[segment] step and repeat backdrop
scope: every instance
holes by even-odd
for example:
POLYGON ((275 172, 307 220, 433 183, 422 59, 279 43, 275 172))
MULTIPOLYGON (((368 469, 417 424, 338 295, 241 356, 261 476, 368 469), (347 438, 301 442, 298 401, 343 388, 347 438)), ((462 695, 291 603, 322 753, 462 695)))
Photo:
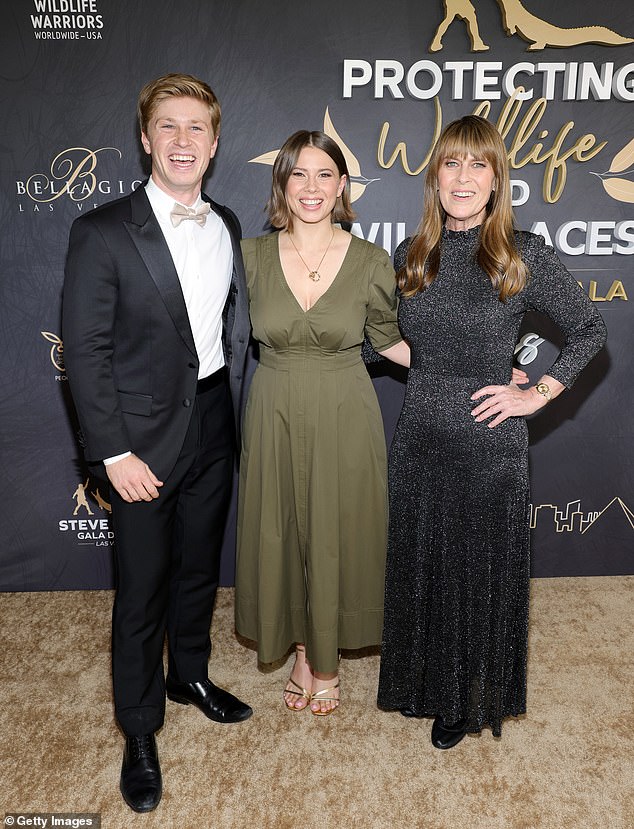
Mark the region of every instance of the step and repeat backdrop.
MULTIPOLYGON (((210 83, 223 105, 220 146, 204 188, 239 214, 245 237, 267 232, 264 213, 275 151, 297 128, 323 129, 340 143, 352 172, 355 221, 352 232, 391 251, 415 229, 420 216, 423 177, 437 134, 449 120, 475 111, 498 125, 509 151, 517 225, 545 236, 604 316, 609 330, 609 344, 573 388, 531 421, 533 575, 548 576, 634 573, 634 497, 632 492, 634 305, 634 5, 628 0, 497 0, 417 0, 322 2, 199 0, 14 0, 3 4, 0 31, 1 261, 2 473, 0 495, 0 589, 7 591, 103 588, 112 586, 112 532, 108 487, 84 467, 66 375, 60 320, 60 300, 69 227, 76 216, 134 189, 147 177, 135 117, 137 91, 150 79, 174 70, 196 74, 210 83)), ((517 349, 517 360, 534 380, 549 366, 560 344, 559 333, 545 317, 527 317, 517 349)), ((389 442, 403 397, 404 377, 385 364, 372 369, 389 442)), ((232 583, 235 514, 231 510, 225 543, 222 581, 232 583)))

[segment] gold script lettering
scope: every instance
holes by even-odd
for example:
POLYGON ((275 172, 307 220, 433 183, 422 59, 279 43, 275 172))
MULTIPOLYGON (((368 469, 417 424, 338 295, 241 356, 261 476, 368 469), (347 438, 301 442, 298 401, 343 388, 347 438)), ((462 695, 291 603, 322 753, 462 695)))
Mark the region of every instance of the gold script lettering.
POLYGON ((72 201, 78 202, 86 198, 94 192, 96 185, 96 177, 94 173, 97 163, 97 154, 108 150, 112 150, 122 157, 121 151, 113 147, 106 147, 93 150, 81 147, 74 147, 62 151, 52 160, 50 171, 50 177, 44 173, 35 173, 26 181, 26 192, 33 201, 40 203, 48 203, 56 200, 66 193, 72 201), (48 192, 52 194, 47 197, 42 197, 48 192), (61 187, 57 188, 55 183, 61 183, 61 187))
POLYGON ((419 166, 414 170, 410 169, 407 154, 407 146, 405 142, 398 142, 389 159, 385 162, 385 146, 390 127, 389 122, 384 122, 380 135, 377 156, 378 164, 384 169, 388 169, 392 167, 400 155, 402 166, 407 175, 413 176, 417 176, 425 169, 429 162, 432 152, 440 134, 442 127, 442 112, 440 102, 437 96, 434 98, 435 110, 435 119, 433 140, 425 157, 419 166))
MULTIPOLYGON (((529 163, 538 164, 545 163, 543 186, 543 198, 548 203, 554 203, 558 201, 564 189, 567 177, 567 160, 573 156, 579 162, 588 161, 597 155, 606 145, 607 141, 596 144, 596 137, 591 134, 585 134, 575 141, 570 149, 562 151, 563 143, 573 128, 574 121, 566 122, 555 136, 551 149, 544 151, 544 144, 540 141, 535 142, 523 159, 518 158, 519 153, 529 141, 539 125, 546 111, 548 104, 546 98, 539 98, 532 103, 518 125, 508 150, 509 163, 513 169, 520 169, 529 163)), ((517 100, 517 93, 525 91, 520 86, 506 102, 496 125, 505 138, 519 116, 523 103, 517 100)), ((543 139, 548 136, 548 130, 541 130, 538 138, 543 139)))
MULTIPOLYGON (((564 143, 574 126, 574 121, 566 122, 553 139, 550 149, 545 148, 544 140, 549 134, 548 130, 540 129, 537 141, 534 137, 549 104, 545 98, 540 98, 532 102, 526 112, 522 113, 524 102, 516 97, 524 89, 520 86, 505 102, 497 119, 496 126, 507 144, 507 154, 511 168, 520 169, 528 164, 544 165, 543 182, 543 198, 548 203, 554 203, 559 200, 564 190, 567 178, 567 161, 572 158, 579 162, 591 161, 607 144, 607 140, 598 143, 595 135, 588 133, 576 139, 571 147, 564 149, 564 143)), ((377 157, 379 165, 385 169, 391 168, 399 158, 404 172, 411 176, 417 176, 426 168, 442 127, 442 112, 436 96, 434 134, 431 144, 423 160, 417 168, 411 169, 409 165, 407 144, 402 141, 397 143, 389 158, 385 158, 386 143, 390 127, 389 121, 384 123, 380 135, 377 157)), ((491 101, 485 101, 478 104, 473 113, 491 120, 491 101)))

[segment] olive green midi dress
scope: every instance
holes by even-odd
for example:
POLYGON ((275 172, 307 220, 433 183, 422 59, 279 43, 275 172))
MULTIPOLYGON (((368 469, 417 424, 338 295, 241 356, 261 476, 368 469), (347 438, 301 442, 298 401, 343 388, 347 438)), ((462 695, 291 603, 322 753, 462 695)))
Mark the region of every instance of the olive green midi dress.
POLYGON ((239 634, 258 642, 258 659, 266 664, 281 659, 295 642, 304 642, 314 671, 336 672, 339 648, 354 649, 381 642, 387 521, 386 448, 382 420, 374 388, 360 354, 365 332, 374 348, 381 351, 402 340, 397 323, 394 271, 385 251, 353 236, 343 262, 331 286, 307 312, 302 309, 286 281, 279 258, 278 233, 243 241, 253 335, 259 343, 259 362, 251 386, 244 418, 240 471, 236 589, 236 626, 239 634))

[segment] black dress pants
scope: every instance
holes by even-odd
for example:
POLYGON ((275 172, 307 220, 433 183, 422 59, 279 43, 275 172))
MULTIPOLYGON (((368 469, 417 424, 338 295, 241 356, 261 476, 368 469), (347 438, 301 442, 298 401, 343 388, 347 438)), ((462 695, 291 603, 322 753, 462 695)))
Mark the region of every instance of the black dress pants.
POLYGON ((113 491, 112 502, 115 534, 116 594, 113 612, 112 660, 115 713, 123 731, 127 736, 157 731, 162 726, 165 708, 163 649, 166 631, 168 639, 168 674, 178 682, 196 682, 207 678, 211 646, 209 632, 219 577, 220 556, 226 518, 231 493, 235 442, 231 400, 223 369, 215 386, 196 395, 189 428, 176 465, 159 491, 159 497, 151 502, 127 503, 113 491))

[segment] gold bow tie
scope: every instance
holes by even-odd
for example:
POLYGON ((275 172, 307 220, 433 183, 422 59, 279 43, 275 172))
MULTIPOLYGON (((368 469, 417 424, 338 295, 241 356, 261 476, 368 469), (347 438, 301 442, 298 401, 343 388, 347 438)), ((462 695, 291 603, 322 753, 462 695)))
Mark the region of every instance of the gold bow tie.
POLYGON ((178 227, 183 220, 192 220, 201 226, 205 225, 207 215, 210 211, 210 205, 205 202, 200 205, 196 208, 186 207, 176 203, 170 213, 170 218, 173 226, 178 227))

